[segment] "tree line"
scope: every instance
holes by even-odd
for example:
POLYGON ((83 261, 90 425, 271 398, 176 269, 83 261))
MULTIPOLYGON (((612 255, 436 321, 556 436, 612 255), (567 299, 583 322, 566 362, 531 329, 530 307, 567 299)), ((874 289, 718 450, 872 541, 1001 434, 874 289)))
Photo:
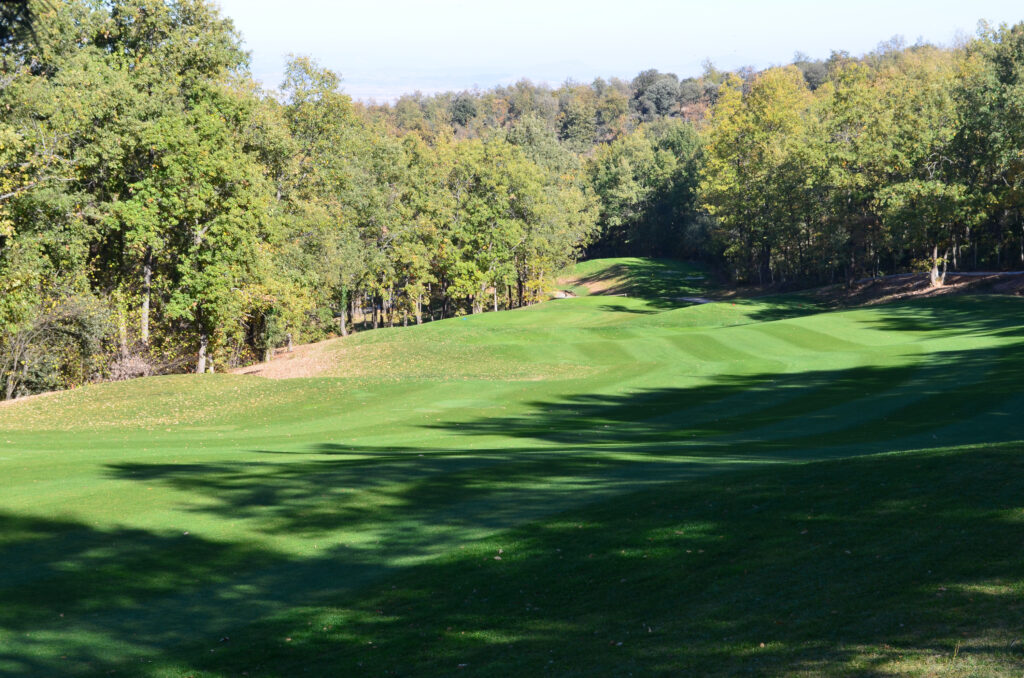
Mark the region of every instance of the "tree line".
POLYGON ((1024 23, 1011 27, 983 27, 978 38, 955 50, 924 45, 883 50, 862 59, 841 58, 830 71, 828 80, 812 92, 795 67, 772 69, 745 84, 733 76, 725 83, 707 125, 704 161, 698 193, 722 238, 721 252, 737 277, 760 282, 847 280, 861 276, 927 269, 934 285, 944 284, 947 269, 1007 268, 1024 265, 1024 116, 1024 23))
POLYGON ((550 87, 525 81, 488 90, 405 96, 390 104, 356 103, 343 93, 339 76, 306 57, 291 57, 278 90, 255 84, 234 26, 208 0, 29 0, 4 4, 0 48, 0 381, 3 397, 160 372, 217 370, 264 359, 277 347, 367 327, 407 324, 534 303, 557 272, 580 256, 635 254, 703 259, 727 271, 739 282, 805 284, 928 267, 939 284, 945 267, 1009 267, 1024 261, 1022 190, 1024 27, 984 27, 975 40, 952 49, 890 43, 861 58, 838 53, 823 61, 799 55, 786 67, 725 73, 708 64, 699 78, 645 70, 630 82, 614 79, 550 87))
POLYGON ((3 43, 0 142, 0 372, 5 397, 108 378, 122 378, 159 371, 211 371, 265 358, 277 345, 349 331, 354 313, 373 327, 527 304, 538 298, 544 280, 573 260, 594 231, 596 210, 575 167, 542 157, 503 135, 466 139, 444 131, 428 135, 401 132, 340 92, 338 76, 307 58, 292 58, 279 92, 262 91, 246 72, 246 55, 230 22, 204 0, 115 0, 108 2, 28 3, 3 43))

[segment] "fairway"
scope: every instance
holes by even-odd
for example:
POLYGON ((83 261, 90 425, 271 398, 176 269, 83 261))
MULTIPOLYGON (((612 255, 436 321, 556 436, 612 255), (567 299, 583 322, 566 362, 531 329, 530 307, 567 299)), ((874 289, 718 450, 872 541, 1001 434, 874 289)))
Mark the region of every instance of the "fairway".
POLYGON ((701 268, 664 261, 622 259, 585 262, 573 274, 579 296, 515 310, 358 334, 322 345, 314 376, 280 380, 233 374, 169 376, 92 386, 0 406, 0 675, 259 676, 330 675, 1019 675, 1024 662, 1024 387, 1024 299, 999 296, 953 296, 831 311, 800 295, 709 303, 683 300, 715 294, 701 268))

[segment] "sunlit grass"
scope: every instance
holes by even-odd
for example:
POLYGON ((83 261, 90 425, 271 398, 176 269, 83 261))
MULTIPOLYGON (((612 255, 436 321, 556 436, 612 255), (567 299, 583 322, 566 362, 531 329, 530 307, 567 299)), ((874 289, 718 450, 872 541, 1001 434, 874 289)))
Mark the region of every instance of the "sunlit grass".
POLYGON ((826 313, 802 296, 693 305, 677 298, 711 292, 699 269, 663 262, 617 260, 580 264, 576 279, 613 280, 628 297, 592 295, 519 310, 359 334, 324 348, 331 362, 320 377, 277 381, 234 375, 164 377, 84 388, 0 408, 0 673, 15 675, 267 676, 316 675, 629 675, 785 674, 1008 675, 1021 661, 1023 531, 1019 456, 1024 406, 1023 300, 997 297, 948 298, 826 313))

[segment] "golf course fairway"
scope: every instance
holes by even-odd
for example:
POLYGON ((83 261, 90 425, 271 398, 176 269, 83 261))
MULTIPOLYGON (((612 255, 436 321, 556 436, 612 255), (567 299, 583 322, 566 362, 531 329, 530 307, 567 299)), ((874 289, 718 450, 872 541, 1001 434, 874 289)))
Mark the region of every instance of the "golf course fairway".
POLYGON ((524 309, 368 332, 320 345, 313 376, 278 380, 235 374, 154 377, 29 398, 0 408, 0 676, 540 676, 797 675, 1020 676, 1024 659, 1024 299, 1001 296, 950 296, 834 311, 799 295, 709 303, 691 301, 708 292, 701 270, 679 263, 622 258, 579 264, 576 279, 609 280, 609 293, 557 300, 524 309))

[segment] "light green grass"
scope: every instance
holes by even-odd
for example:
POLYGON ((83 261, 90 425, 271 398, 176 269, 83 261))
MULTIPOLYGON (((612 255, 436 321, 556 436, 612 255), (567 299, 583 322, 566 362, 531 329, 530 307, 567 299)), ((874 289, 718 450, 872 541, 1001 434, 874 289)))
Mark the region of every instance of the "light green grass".
POLYGON ((732 675, 1018 675, 1021 659, 1024 468, 1019 455, 1024 407, 1024 299, 963 296, 821 314, 796 297, 696 305, 674 300, 706 290, 694 267, 638 260, 581 263, 576 275, 626 279, 629 297, 585 296, 514 311, 360 334, 334 344, 335 376, 279 381, 231 375, 165 377, 83 388, 0 408, 0 675, 277 676, 307 675, 732 675))

